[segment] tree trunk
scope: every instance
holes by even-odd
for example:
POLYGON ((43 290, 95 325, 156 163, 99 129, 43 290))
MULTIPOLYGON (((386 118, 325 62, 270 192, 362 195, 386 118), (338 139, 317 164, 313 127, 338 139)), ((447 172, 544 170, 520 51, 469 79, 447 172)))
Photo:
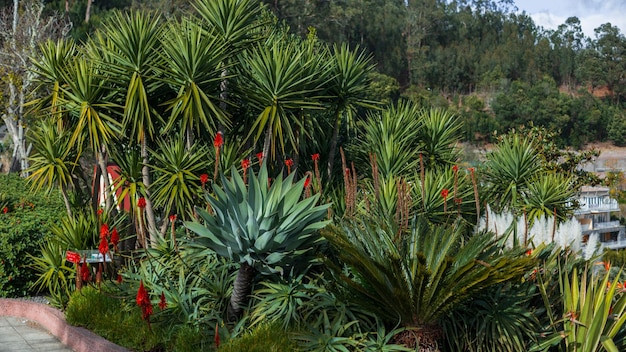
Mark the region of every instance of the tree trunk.
POLYGON ((340 112, 339 107, 335 113, 335 120, 332 138, 331 137, 329 155, 327 167, 327 174, 328 180, 330 180, 333 172, 334 160, 336 152, 338 140, 338 136, 340 125, 340 112))
POLYGON ((266 132, 263 150, 263 157, 265 161, 269 158, 269 154, 271 143, 272 136, 271 133, 271 126, 268 124, 266 132))
POLYGON ((256 273, 256 270, 248 264, 244 262, 241 265, 236 277, 234 284, 229 306, 227 310, 227 317, 229 321, 235 321, 242 315, 243 309, 247 304, 251 293, 252 281, 256 273))
POLYGON ((109 174, 107 168, 106 153, 105 155, 106 148, 103 144, 98 152, 96 156, 98 165, 102 176, 103 183, 102 188, 103 186, 103 195, 105 202, 105 209, 107 213, 110 212, 113 206, 111 193, 111 185, 109 181, 109 174))
POLYGON ((72 218, 73 214, 72 213, 71 206, 69 202, 66 189, 64 187, 60 187, 60 189, 64 202, 69 217, 72 218))
POLYGON ((88 23, 90 18, 90 13, 92 2, 92 0, 87 0, 87 6, 85 14, 85 23, 88 23))
POLYGON ((144 137, 141 142, 141 153, 143 165, 142 168, 142 181, 146 189, 147 194, 145 198, 146 202, 146 208, 145 206, 146 213, 147 227, 151 244, 156 244, 157 237, 159 233, 157 230, 155 217, 154 212, 151 201, 149 189, 151 184, 150 170, 148 164, 148 155, 146 138, 144 132, 144 137))

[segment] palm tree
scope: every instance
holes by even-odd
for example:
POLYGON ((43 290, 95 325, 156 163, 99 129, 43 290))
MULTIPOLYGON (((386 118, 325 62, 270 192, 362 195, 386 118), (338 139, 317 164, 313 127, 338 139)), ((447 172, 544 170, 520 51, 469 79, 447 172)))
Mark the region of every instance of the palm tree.
POLYGON ((389 324, 400 324, 413 333, 420 350, 434 351, 441 334, 440 320, 453 308, 476 293, 495 285, 520 279, 532 265, 532 261, 518 251, 507 251, 499 247, 491 234, 481 233, 468 237, 462 222, 458 221, 447 225, 433 225, 419 218, 407 233, 399 234, 394 226, 380 219, 364 217, 352 222, 344 222, 341 226, 325 231, 324 235, 333 246, 340 265, 330 265, 337 277, 344 283, 353 303, 372 312, 389 324))
POLYGON ((193 241, 196 246, 209 248, 219 255, 240 263, 240 268, 236 277, 228 311, 230 320, 239 317, 250 293, 251 283, 258 272, 264 275, 277 274, 284 276, 294 276, 307 270, 316 254, 315 249, 321 238, 317 232, 329 222, 323 220, 331 204, 317 205, 319 194, 302 200, 305 178, 294 184, 294 172, 283 180, 282 173, 269 184, 266 162, 262 164, 258 175, 251 171, 247 186, 233 167, 229 179, 222 175, 222 187, 213 184, 214 195, 207 195, 207 201, 215 214, 209 214, 205 209, 196 208, 197 213, 204 223, 186 221, 185 226, 199 236, 193 241))
POLYGON ((366 107, 373 107, 373 103, 364 99, 369 85, 369 73, 375 68, 371 63, 372 57, 365 54, 359 51, 358 47, 352 52, 346 44, 342 44, 341 46, 333 45, 332 64, 330 73, 331 79, 328 83, 328 92, 331 106, 333 110, 333 133, 330 142, 330 148, 327 166, 327 175, 330 179, 332 173, 336 151, 339 132, 342 121, 345 121, 348 126, 352 126, 357 107, 361 106, 366 107))
POLYGON ((274 156, 276 151, 276 140, 280 143, 281 153, 285 155, 285 140, 297 151, 294 127, 302 124, 297 117, 301 110, 322 108, 320 102, 316 99, 322 92, 322 86, 327 76, 327 69, 320 70, 319 62, 320 56, 304 49, 297 43, 281 40, 277 38, 268 43, 256 45, 253 49, 243 54, 239 85, 244 93, 249 103, 259 114, 253 122, 248 136, 254 135, 255 142, 265 133, 263 153, 268 156, 274 156))
POLYGON ((165 104, 171 112, 164 132, 171 131, 175 125, 186 132, 187 148, 191 148, 194 130, 198 133, 204 129, 208 135, 215 135, 218 130, 218 124, 229 127, 230 121, 216 102, 219 100, 221 75, 220 67, 227 54, 226 48, 214 37, 208 34, 199 25, 184 19, 181 24, 176 24, 169 26, 163 41, 163 62, 167 62, 167 66, 160 70, 169 86, 176 92, 176 96, 165 104))
MULTIPOLYGON (((107 175, 105 156, 108 145, 120 131, 120 125, 113 115, 118 106, 111 102, 112 93, 109 89, 99 70, 94 63, 81 56, 72 61, 62 75, 63 80, 68 85, 61 87, 63 108, 69 113, 69 126, 74 127, 69 140, 69 146, 78 148, 78 154, 82 152, 82 143, 85 133, 89 139, 90 147, 94 153, 102 175, 107 175)), ((111 197, 105 195, 107 210, 112 208, 111 197)), ((110 193, 110 187, 108 177, 104 177, 104 188, 110 193)))
POLYGON ((156 68, 161 66, 162 55, 158 55, 162 30, 159 16, 139 12, 123 13, 116 12, 109 23, 105 27, 104 33, 97 37, 100 48, 91 51, 106 68, 109 74, 109 82, 114 82, 120 88, 123 122, 124 126, 132 140, 140 144, 143 163, 142 173, 143 177, 143 184, 147 187, 146 202, 146 216, 148 224, 148 230, 153 241, 157 234, 155 218, 149 191, 151 182, 151 177, 148 165, 148 143, 154 136, 159 116, 156 106, 155 98, 162 86, 162 82, 156 78, 156 68))
POLYGON ((53 120, 45 120, 41 124, 30 129, 28 136, 33 146, 33 154, 29 157, 30 163, 28 180, 31 182, 33 189, 37 191, 44 188, 49 192, 55 187, 59 187, 61 193, 67 210, 68 216, 72 218, 72 210, 68 198, 67 192, 68 188, 74 184, 73 178, 74 168, 78 166, 78 154, 76 149, 70 143, 70 131, 65 130, 53 120))

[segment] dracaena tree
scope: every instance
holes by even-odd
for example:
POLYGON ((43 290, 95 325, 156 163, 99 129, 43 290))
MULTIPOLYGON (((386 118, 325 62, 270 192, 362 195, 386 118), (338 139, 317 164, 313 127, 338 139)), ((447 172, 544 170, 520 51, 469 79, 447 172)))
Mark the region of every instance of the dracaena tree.
POLYGON ((284 178, 280 175, 270 181, 265 162, 258 173, 250 172, 247 185, 233 167, 229 178, 222 174, 222 186, 213 185, 213 194, 206 194, 207 201, 212 213, 203 208, 195 208, 201 222, 186 222, 185 226, 197 235, 193 242, 195 246, 207 248, 221 256, 239 263, 240 267, 236 277, 228 310, 229 319, 235 319, 241 314, 250 293, 252 281, 257 274, 265 275, 278 274, 285 276, 300 273, 308 267, 316 254, 315 249, 322 239, 317 232, 329 222, 324 219, 330 204, 318 205, 319 195, 302 199, 306 178, 294 183, 295 172, 284 178))

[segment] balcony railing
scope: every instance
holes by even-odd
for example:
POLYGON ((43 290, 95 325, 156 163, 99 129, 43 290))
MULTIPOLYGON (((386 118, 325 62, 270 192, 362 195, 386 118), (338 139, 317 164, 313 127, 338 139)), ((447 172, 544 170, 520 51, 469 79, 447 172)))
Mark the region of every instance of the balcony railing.
POLYGON ((594 229, 603 229, 607 228, 618 227, 620 226, 620 222, 618 221, 612 221, 608 222, 594 223, 594 229))
POLYGON ((611 212, 620 210, 617 200, 612 199, 606 200, 599 204, 590 204, 592 205, 581 203, 580 208, 575 211, 576 214, 580 214, 590 212, 611 212))

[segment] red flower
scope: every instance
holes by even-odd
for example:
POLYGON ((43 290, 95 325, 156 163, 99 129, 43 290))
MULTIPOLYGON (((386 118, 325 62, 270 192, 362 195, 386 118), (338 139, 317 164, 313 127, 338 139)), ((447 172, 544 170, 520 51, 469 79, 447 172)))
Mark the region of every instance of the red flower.
POLYGON ((161 310, 165 310, 163 309, 167 308, 167 304, 164 293, 163 291, 160 297, 160 303, 159 301, 158 305, 161 310))
POLYGON ((263 162, 262 161, 264 157, 264 156, 263 152, 260 152, 256 154, 256 156, 259 161, 259 162, 263 162))
POLYGON ((214 146, 215 148, 219 148, 223 145, 224 141, 222 132, 218 132, 215 137, 214 140, 214 146))
POLYGON ((97 215, 99 216, 103 214, 103 209, 101 208, 100 207, 97 211, 97 215))
POLYGON ((175 222, 177 218, 177 215, 176 214, 172 214, 169 216, 169 220, 172 222, 175 222))
POLYGON ((4 206, 6 207, 3 207, 2 211, 4 214, 8 213, 8 209, 9 211, 8 207, 4 206))
POLYGON ((308 176, 307 176, 304 183, 304 187, 305 189, 309 187, 311 183, 311 178, 308 176))
POLYGON ((116 249, 117 251, 117 247, 119 242, 119 235, 117 230, 115 229, 117 228, 113 228, 112 232, 111 233, 111 241, 116 249))
POLYGON ((289 168, 293 166, 294 163, 292 159, 286 159, 285 161, 285 165, 289 168))
POLYGON ((526 255, 529 256, 532 254, 532 249, 528 249, 526 252, 526 255))
POLYGON ((140 282, 140 286, 137 292, 136 298, 136 302, 138 306, 142 306, 146 304, 150 304, 150 302, 148 294, 145 288, 142 279, 140 282))
POLYGON ((214 341, 217 348, 219 348, 220 344, 220 338, 218 326, 218 323, 216 323, 215 330, 215 334, 214 341))
POLYGON ((106 223, 101 225, 100 234, 100 238, 106 238, 109 234, 109 228, 107 224, 106 223))
POLYGON ((109 247, 106 237, 102 238, 98 248, 100 253, 104 256, 108 253, 109 247))
POLYGON ((121 275, 119 274, 118 273, 117 278, 116 280, 118 284, 121 284, 123 281, 123 279, 121 275))
POLYGON ((90 280, 90 271, 86 262, 87 261, 83 261, 83 262, 80 269, 80 273, 82 281, 87 282, 90 280))
POLYGON ((456 165, 455 164, 452 168, 452 169, 454 172, 458 172, 458 166, 456 165))
POLYGON ((316 154, 312 154, 312 160, 317 161, 315 160, 319 160, 320 156, 320 154, 318 153, 314 153, 316 154))
POLYGON ((146 206, 146 201, 144 197, 140 197, 137 202, 137 206, 142 209, 144 209, 146 206))
POLYGON ((443 189, 441 192, 441 196, 445 199, 447 198, 449 194, 449 190, 447 189, 443 189))
POLYGON ((461 204, 462 202, 462 198, 455 198, 454 201, 455 204, 461 204))
POLYGON ((209 179, 209 175, 205 173, 199 176, 200 181, 203 186, 207 183, 209 179))
POLYGON ((250 160, 248 159, 244 159, 241 161, 241 165, 244 170, 245 170, 250 167, 250 160))
POLYGON ((142 311, 142 317, 144 320, 148 319, 153 312, 151 302, 148 293, 143 284, 143 281, 140 281, 140 286, 137 292, 136 301, 137 305, 141 307, 142 311))
POLYGON ((467 169, 469 170, 467 171, 470 171, 470 173, 474 173, 475 169, 476 168, 472 167, 467 169))

